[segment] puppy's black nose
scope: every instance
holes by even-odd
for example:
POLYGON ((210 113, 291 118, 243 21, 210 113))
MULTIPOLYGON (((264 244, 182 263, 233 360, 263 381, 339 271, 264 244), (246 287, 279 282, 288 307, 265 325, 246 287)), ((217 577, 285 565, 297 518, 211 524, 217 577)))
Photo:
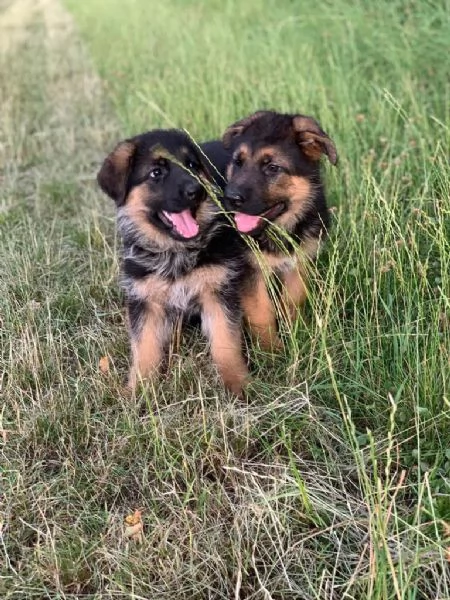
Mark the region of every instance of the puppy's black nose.
POLYGON ((225 193, 225 201, 231 209, 238 208, 244 203, 245 199, 243 195, 237 191, 233 190, 226 190, 225 193))
POLYGON ((203 187, 200 183, 196 182, 191 182, 184 187, 184 196, 187 201, 192 202, 198 199, 202 196, 203 192, 203 187))

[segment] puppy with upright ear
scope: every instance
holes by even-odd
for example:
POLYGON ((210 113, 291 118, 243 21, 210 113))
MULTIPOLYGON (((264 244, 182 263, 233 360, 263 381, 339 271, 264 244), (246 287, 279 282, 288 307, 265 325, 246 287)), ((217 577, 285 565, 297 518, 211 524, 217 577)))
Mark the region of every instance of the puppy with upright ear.
POLYGON ((97 181, 101 189, 111 198, 116 202, 117 206, 121 206, 125 202, 127 189, 127 181, 132 168, 133 159, 136 148, 135 143, 131 140, 125 140, 117 144, 113 151, 106 157, 97 176, 97 181))
MULTIPOLYGON (((267 270, 284 283, 281 299, 285 314, 293 320, 306 296, 306 260, 315 258, 320 244, 326 236, 329 219, 320 166, 320 158, 325 155, 333 165, 337 165, 337 152, 334 142, 313 117, 300 114, 286 114, 265 110, 256 112, 230 125, 223 134, 222 143, 231 156, 226 172, 228 181, 224 191, 224 208, 234 216, 236 227, 243 236, 251 236, 267 270)), ((266 289, 258 260, 254 258, 254 283, 240 295, 245 315, 250 327, 264 345, 269 347, 280 346, 276 334, 276 315, 266 289)))

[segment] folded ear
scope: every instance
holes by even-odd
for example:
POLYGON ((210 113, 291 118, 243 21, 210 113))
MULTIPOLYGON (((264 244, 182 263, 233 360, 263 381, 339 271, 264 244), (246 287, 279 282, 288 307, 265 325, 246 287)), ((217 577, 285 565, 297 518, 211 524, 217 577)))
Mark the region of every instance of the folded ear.
POLYGON ((336 148, 333 142, 325 132, 321 128, 319 124, 313 118, 302 115, 296 115, 293 119, 293 125, 297 140, 303 152, 310 160, 317 161, 321 158, 322 154, 326 154, 332 165, 336 165, 338 160, 336 148))
POLYGON ((102 190, 115 201, 118 206, 124 204, 127 188, 128 176, 129 176, 136 147, 134 143, 130 140, 126 140, 119 143, 111 153, 105 159, 97 175, 97 181, 102 190))
POLYGON ((253 123, 261 117, 269 113, 271 111, 258 111, 236 122, 228 127, 222 137, 222 142, 225 148, 229 148, 231 144, 232 140, 240 135, 253 123))

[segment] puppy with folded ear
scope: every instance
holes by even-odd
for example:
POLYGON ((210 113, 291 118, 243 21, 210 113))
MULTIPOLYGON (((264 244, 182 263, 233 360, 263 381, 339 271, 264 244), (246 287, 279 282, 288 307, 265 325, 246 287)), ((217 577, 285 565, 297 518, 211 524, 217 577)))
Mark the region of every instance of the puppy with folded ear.
POLYGON ((241 347, 241 314, 238 289, 250 270, 238 235, 222 216, 209 193, 211 178, 202 154, 185 133, 178 130, 154 130, 119 143, 104 161, 97 178, 101 189, 116 202, 118 228, 123 244, 121 278, 125 293, 132 358, 129 383, 133 389, 139 379, 155 376, 161 365, 176 322, 198 315, 201 319, 203 331, 209 341, 213 360, 226 387, 239 396, 243 394, 248 374, 241 347))
POLYGON ((281 304, 288 319, 294 319, 306 296, 306 260, 315 258, 320 243, 326 235, 329 220, 320 166, 320 157, 325 156, 334 166, 337 162, 337 153, 334 143, 314 118, 300 114, 283 114, 272 111, 259 111, 230 125, 223 135, 221 153, 216 143, 211 146, 213 161, 223 169, 223 174, 227 181, 224 192, 224 207, 233 215, 237 228, 244 237, 252 238, 260 256, 259 261, 248 251, 254 264, 253 285, 244 289, 241 298, 246 319, 251 329, 265 347, 271 348, 281 345, 277 334, 276 313, 266 287, 260 265, 261 259, 266 268, 282 282, 281 304))

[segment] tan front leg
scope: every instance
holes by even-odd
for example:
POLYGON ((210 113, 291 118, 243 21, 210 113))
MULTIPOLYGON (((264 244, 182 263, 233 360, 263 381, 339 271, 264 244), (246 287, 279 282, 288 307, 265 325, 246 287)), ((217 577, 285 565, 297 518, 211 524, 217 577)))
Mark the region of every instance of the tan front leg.
POLYGON ((244 389, 249 377, 248 369, 242 354, 242 337, 240 320, 234 322, 227 316, 225 307, 220 302, 211 292, 202 296, 202 328, 210 343, 212 358, 226 387, 239 397, 243 396, 244 389))
POLYGON ((262 273, 258 273, 254 281, 244 292, 241 298, 242 307, 244 314, 244 318, 252 336, 258 340, 263 348, 267 350, 272 350, 279 349, 283 346, 277 332, 276 311, 267 289, 262 273))
POLYGON ((296 320, 299 309, 306 299, 307 293, 305 274, 298 264, 296 268, 283 274, 283 288, 281 296, 281 305, 284 316, 291 325, 296 320))
POLYGON ((155 304, 147 305, 143 309, 139 319, 135 319, 132 327, 130 327, 130 335, 132 358, 132 364, 129 375, 128 386, 134 390, 139 379, 153 378, 157 373, 164 356, 164 350, 171 333, 171 327, 166 317, 163 307, 155 304))

